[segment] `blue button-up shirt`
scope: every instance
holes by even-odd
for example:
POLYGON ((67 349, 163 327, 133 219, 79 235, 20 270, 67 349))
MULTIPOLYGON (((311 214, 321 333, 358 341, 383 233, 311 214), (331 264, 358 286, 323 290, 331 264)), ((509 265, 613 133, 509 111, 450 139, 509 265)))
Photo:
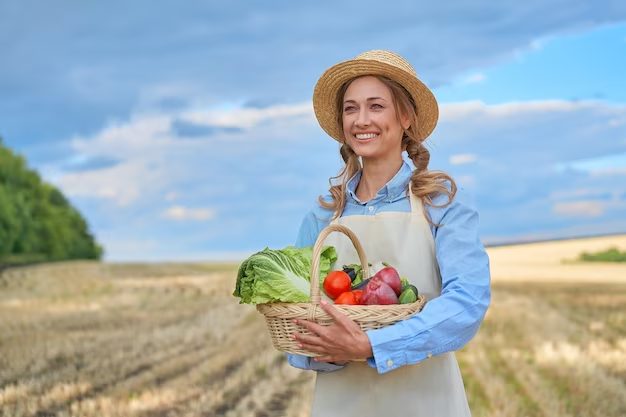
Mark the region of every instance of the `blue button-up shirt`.
MULTIPOLYGON (((434 223, 442 225, 437 227, 430 225, 435 244, 436 256, 442 279, 442 290, 440 296, 429 301, 420 313, 397 323, 380 329, 366 331, 374 356, 367 359, 367 363, 381 374, 405 365, 415 364, 431 356, 460 349, 475 335, 483 319, 490 301, 490 278, 489 259, 479 236, 479 217, 471 199, 463 188, 459 188, 451 205, 441 208, 424 205, 434 223)), ((366 202, 360 201, 355 192, 361 176, 361 170, 348 181, 346 206, 342 216, 359 215, 374 215, 384 211, 410 212, 410 200, 406 192, 414 167, 409 158, 403 155, 403 164, 395 176, 380 190, 374 198, 366 202)), ((297 247, 313 246, 320 232, 330 223, 333 212, 318 205, 303 218, 296 242, 297 247)), ((294 354, 286 354, 290 364, 298 368, 326 372, 342 369, 343 365, 313 361, 310 357, 294 354)), ((432 199, 435 206, 447 203, 447 196, 440 195, 432 199)), ((330 194, 324 197, 330 202, 330 194)))

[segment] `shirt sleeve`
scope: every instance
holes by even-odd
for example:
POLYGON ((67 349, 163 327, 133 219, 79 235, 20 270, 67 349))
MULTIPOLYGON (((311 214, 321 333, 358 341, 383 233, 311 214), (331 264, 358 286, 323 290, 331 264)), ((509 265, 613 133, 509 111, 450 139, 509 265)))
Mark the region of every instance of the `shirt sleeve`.
MULTIPOLYGON (((301 224, 295 245, 297 247, 313 246, 319 234, 320 228, 318 218, 312 210, 304 218, 301 224)), ((304 355, 286 353, 289 364, 297 368, 322 372, 329 372, 338 370, 343 368, 346 365, 338 365, 327 362, 317 362, 312 360, 312 358, 304 355)))
POLYGON ((372 346, 373 357, 368 358, 367 363, 381 374, 385 373, 402 366, 418 363, 434 355, 459 349, 472 339, 480 326, 490 302, 490 272, 488 256, 478 235, 479 217, 477 211, 467 200, 467 196, 459 196, 459 192, 451 204, 445 208, 435 209, 431 212, 433 222, 442 224, 434 229, 435 248, 442 279, 442 288, 441 295, 427 302, 424 308, 419 314, 390 326, 366 332, 372 346))

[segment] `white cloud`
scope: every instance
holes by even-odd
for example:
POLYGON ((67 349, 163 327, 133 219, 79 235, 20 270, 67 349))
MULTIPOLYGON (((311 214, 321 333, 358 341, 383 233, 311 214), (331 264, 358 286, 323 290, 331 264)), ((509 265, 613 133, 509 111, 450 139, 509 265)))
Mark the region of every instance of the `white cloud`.
POLYGON ((461 165, 470 164, 476 161, 477 159, 477 155, 473 154, 454 154, 456 155, 451 155, 449 159, 449 163, 452 165, 461 165))
POLYGON ((166 200, 164 201, 169 201, 169 202, 177 200, 179 197, 178 193, 174 191, 171 191, 166 194, 164 198, 166 200))
POLYGON ((626 230, 626 203, 618 168, 623 168, 614 162, 593 167, 597 172, 567 168, 571 162, 583 160, 608 160, 608 156, 622 154, 626 148, 621 127, 612 126, 608 121, 626 116, 626 105, 595 101, 570 102, 559 100, 520 102, 491 105, 476 101, 443 105, 442 119, 431 140, 431 167, 449 172, 456 177, 471 175, 475 178, 476 205, 480 208, 482 229, 486 236, 522 236, 532 227, 554 236, 565 230, 571 230, 576 222, 581 222, 581 230, 609 230, 604 226, 611 223, 614 230, 626 230), (454 165, 450 155, 476 154, 477 160, 470 165, 454 165), (595 190, 588 195, 555 197, 554 193, 580 189, 595 190))
POLYGON ((472 84, 476 84, 484 82, 486 79, 486 75, 483 73, 477 72, 479 73, 474 73, 469 75, 462 80, 460 84, 467 84, 465 85, 472 84))
POLYGON ((596 189, 590 188, 572 188, 574 189, 558 190, 553 191, 549 195, 550 200, 560 200, 576 198, 593 196, 598 195, 601 191, 596 189))
POLYGON ((592 158, 583 158, 578 160, 570 161, 557 165, 558 170, 564 170, 571 169, 588 172, 591 176, 600 177, 623 175, 626 173, 626 153, 622 152, 619 152, 592 158))
POLYGON ((71 103, 77 84, 80 96, 93 101, 93 90, 110 100, 124 101, 136 97, 149 86, 164 83, 183 89, 187 95, 188 86, 217 98, 273 95, 279 82, 294 97, 304 97, 311 86, 301 80, 321 72, 329 63, 377 44, 395 46, 416 62, 421 62, 428 78, 444 83, 472 68, 480 68, 511 57, 514 52, 537 49, 546 37, 579 31, 623 20, 626 10, 620 2, 575 0, 553 2, 535 1, 494 3, 489 1, 459 2, 452 6, 444 2, 424 3, 417 9, 413 2, 394 3, 394 16, 380 16, 377 2, 360 1, 356 18, 347 23, 344 17, 355 15, 355 2, 323 2, 315 9, 302 4, 287 8, 279 4, 249 5, 244 7, 236 2, 218 4, 186 2, 180 5, 149 8, 147 2, 139 1, 128 5, 124 22, 111 28, 103 23, 116 18, 118 10, 114 7, 98 7, 87 2, 64 18, 64 28, 57 28, 46 17, 54 13, 55 8, 26 0, 3 12, 0 28, 21 40, 5 50, 5 72, 0 74, 11 85, 32 85, 33 90, 45 85, 48 92, 55 87, 66 103, 71 103), (46 71, 20 71, 25 53, 30 53, 29 68, 43 68, 52 61, 63 64, 46 71), (97 58, 76 53, 86 46, 98 53, 97 58), (91 28, 89 40, 76 36, 85 26, 91 28), (27 18, 24 12, 36 4, 40 13, 27 18), (167 32, 150 22, 168 19, 167 32), (438 42, 415 42, 415 39, 436 39, 438 42), (376 31, 364 29, 375 25, 381 29, 376 31), (27 36, 36 32, 47 36, 27 36), (142 59, 128 59, 139 55, 142 59))
POLYGON ((544 101, 516 102, 491 105, 476 101, 447 104, 442 106, 441 121, 434 133, 431 143, 435 150, 445 155, 476 154, 478 158, 475 163, 487 169, 517 170, 516 174, 532 172, 528 170, 529 166, 540 167, 551 170, 569 166, 570 161, 599 158, 624 152, 626 145, 621 129, 610 125, 609 121, 617 118, 626 117, 626 105, 592 101, 571 102, 562 100, 548 100, 544 101))
MULTIPOLYGON (((302 216, 327 189, 327 179, 340 168, 337 144, 322 133, 309 110, 294 104, 291 108, 280 106, 252 110, 237 108, 201 111, 197 109, 158 114, 137 114, 127 121, 108 125, 93 136, 76 138, 68 158, 96 159, 105 156, 121 160, 116 165, 78 172, 61 172, 57 178, 62 190, 74 197, 100 199, 113 202, 114 206, 101 205, 115 223, 128 222, 128 230, 116 229, 118 233, 141 236, 148 230, 181 237, 171 252, 177 259, 193 247, 199 254, 218 249, 230 238, 230 248, 254 248, 274 236, 286 243, 291 243, 302 216), (193 122, 234 124, 240 115, 246 120, 237 126, 244 130, 187 140, 179 138, 172 130, 172 120, 194 112, 208 117, 193 122), (219 215, 220 221, 212 224, 210 230, 196 230, 195 222, 215 220, 219 215), (257 229, 261 215, 268 230, 267 235, 257 229), (162 222, 163 218, 177 221, 162 222), (169 232, 168 227, 180 228, 169 232)), ((619 216, 621 195, 609 194, 615 183, 586 173, 559 172, 554 169, 554 164, 591 157, 590 150, 598 154, 611 154, 621 147, 619 129, 610 125, 609 120, 626 116, 626 106, 597 102, 548 101, 491 105, 478 102, 455 103, 443 106, 443 118, 431 143, 431 168, 448 171, 463 185, 475 191, 477 205, 488 200, 489 208, 481 218, 487 235, 512 234, 511 228, 539 221, 545 223, 563 219, 600 221, 610 215, 619 216), (597 194, 572 191, 571 195, 555 194, 555 190, 597 190, 597 194), (506 212, 507 223, 498 220, 506 212)), ((167 247, 149 252, 167 254, 167 247)))
POLYGON ((136 161, 131 160, 109 168, 98 170, 66 173, 56 178, 55 183, 67 194, 72 197, 85 197, 98 198, 113 201, 118 207, 125 207, 131 205, 141 197, 143 186, 157 179, 150 170, 146 170, 142 160, 136 161))
POLYGON ((176 205, 178 206, 173 206, 167 209, 163 214, 164 217, 173 220, 182 221, 186 221, 190 220, 195 221, 202 221, 211 220, 215 218, 216 212, 214 209, 206 208, 187 208, 182 206, 176 205))
POLYGON ((543 49, 544 46, 547 40, 547 37, 543 39, 535 39, 531 41, 529 46, 531 50, 536 51, 543 49))
POLYGON ((564 113, 568 113, 573 111, 590 110, 605 106, 603 103, 592 101, 543 100, 537 101, 511 102, 489 105, 479 100, 468 101, 455 103, 445 103, 441 105, 441 121, 449 122, 464 119, 470 116, 477 116, 482 115, 494 118, 504 118, 514 116, 518 117, 527 114, 535 114, 539 112, 564 113))
POLYGON ((626 167, 608 167, 606 168, 599 168, 591 169, 590 172, 591 176, 595 177, 618 176, 626 176, 626 167))
POLYGON ((171 144, 171 127, 172 115, 166 114, 135 114, 127 121, 115 121, 111 122, 96 134, 88 137, 75 137, 72 141, 72 146, 80 156, 106 156, 126 160, 156 152, 171 144))
POLYGON ((604 214, 606 209, 606 202, 598 201, 588 200, 590 201, 582 201, 557 203, 553 207, 553 212, 558 215, 581 218, 579 217, 598 217, 604 214))
POLYGON ((262 123, 267 122, 295 117, 304 117, 313 121, 313 108, 311 102, 304 102, 291 105, 276 105, 261 109, 255 108, 239 108, 224 110, 208 110, 210 111, 197 110, 189 111, 184 113, 179 117, 183 120, 202 125, 228 127, 251 128, 262 123))
MULTIPOLYGON (((159 195, 162 201, 165 188, 177 189, 177 183, 205 181, 205 190, 224 188, 221 184, 210 180, 212 175, 219 176, 221 169, 228 170, 237 156, 248 153, 262 162, 271 160, 271 149, 275 148, 276 156, 282 152, 277 141, 284 140, 294 141, 306 137, 306 133, 319 131, 313 117, 312 106, 299 103, 291 106, 280 105, 261 109, 234 108, 217 110, 213 109, 153 114, 135 114, 128 121, 111 123, 91 137, 75 137, 71 142, 74 153, 67 156, 67 160, 87 160, 97 158, 114 158, 120 162, 110 167, 76 172, 61 172, 47 167, 47 171, 55 173, 54 180, 69 196, 99 198, 109 200, 122 207, 159 195), (243 132, 229 134, 223 133, 203 138, 185 139, 178 138, 172 128, 173 119, 184 117, 196 123, 216 124, 244 128, 243 132), (270 158, 262 157, 266 152, 270 152, 270 158), (263 137, 263 142, 254 139, 263 137)), ((277 176, 271 171, 267 171, 268 181, 273 184, 278 176, 286 178, 292 183, 297 180, 281 173, 277 176)), ((164 196, 166 201, 180 200, 177 192, 170 192, 164 196)), ((230 188, 236 190, 241 186, 237 184, 230 184, 230 188)))

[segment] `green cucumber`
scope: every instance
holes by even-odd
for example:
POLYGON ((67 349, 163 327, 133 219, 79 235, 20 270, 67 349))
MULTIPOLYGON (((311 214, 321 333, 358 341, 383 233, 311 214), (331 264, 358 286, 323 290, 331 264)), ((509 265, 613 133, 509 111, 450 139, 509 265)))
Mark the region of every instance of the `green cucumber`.
POLYGON ((402 304, 409 304, 417 301, 418 296, 418 292, 417 288, 413 285, 408 285, 402 292, 399 298, 399 303, 402 304))

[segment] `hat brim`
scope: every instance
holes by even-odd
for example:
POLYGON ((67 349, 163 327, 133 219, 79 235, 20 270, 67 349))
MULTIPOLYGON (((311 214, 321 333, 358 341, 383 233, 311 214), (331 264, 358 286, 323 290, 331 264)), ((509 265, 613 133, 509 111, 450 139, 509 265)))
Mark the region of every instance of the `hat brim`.
POLYGON ((339 110, 336 104, 336 97, 342 85, 353 78, 366 75, 382 75, 398 82, 411 94, 416 106, 418 139, 423 140, 431 134, 437 124, 439 112, 437 101, 430 89, 415 76, 395 66, 375 60, 361 59, 354 59, 336 64, 325 71, 316 84, 313 96, 314 111, 319 124, 328 135, 340 142, 345 141, 342 127, 338 125, 339 110))

